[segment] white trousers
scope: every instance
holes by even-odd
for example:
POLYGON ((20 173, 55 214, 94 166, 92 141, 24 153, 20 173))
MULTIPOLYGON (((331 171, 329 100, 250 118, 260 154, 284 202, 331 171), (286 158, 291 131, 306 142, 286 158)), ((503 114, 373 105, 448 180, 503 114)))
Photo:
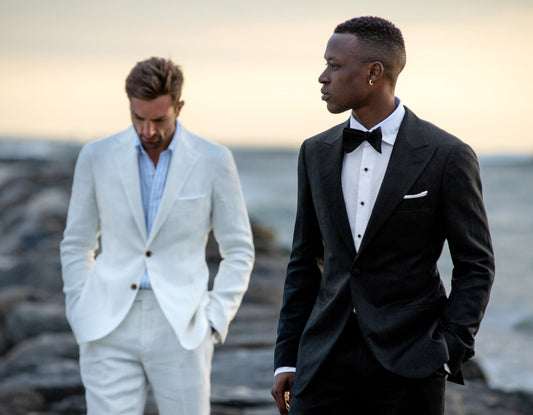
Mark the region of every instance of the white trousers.
POLYGON ((86 390, 87 415, 140 415, 144 413, 148 384, 151 385, 160 415, 210 415, 210 382, 211 364, 214 347, 211 332, 206 333, 205 341, 196 350, 186 350, 180 344, 175 334, 161 310, 151 290, 140 290, 132 308, 124 320, 113 332, 101 339, 80 345, 80 366, 82 379, 86 390))

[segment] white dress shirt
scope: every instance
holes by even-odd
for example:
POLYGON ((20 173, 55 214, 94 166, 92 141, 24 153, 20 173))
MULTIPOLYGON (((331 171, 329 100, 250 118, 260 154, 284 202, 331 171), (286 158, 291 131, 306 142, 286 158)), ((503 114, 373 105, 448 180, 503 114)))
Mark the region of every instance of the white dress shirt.
MULTIPOLYGON (((165 185, 172 154, 175 148, 180 126, 179 122, 176 119, 176 125, 174 134, 170 142, 169 147, 160 154, 156 167, 144 149, 138 136, 136 136, 136 147, 138 154, 139 175, 141 186, 141 194, 147 233, 148 237, 151 231, 152 225, 156 216, 165 185)), ((151 285, 148 273, 145 271, 140 284, 140 289, 151 289, 151 285)))
POLYGON ((358 251, 388 165, 396 137, 405 113, 405 108, 397 98, 397 107, 391 115, 375 126, 368 130, 359 123, 352 114, 350 118, 350 128, 366 131, 372 131, 380 127, 382 131, 382 140, 381 153, 377 152, 366 140, 353 151, 344 155, 342 173, 342 187, 346 209, 355 246, 358 251))

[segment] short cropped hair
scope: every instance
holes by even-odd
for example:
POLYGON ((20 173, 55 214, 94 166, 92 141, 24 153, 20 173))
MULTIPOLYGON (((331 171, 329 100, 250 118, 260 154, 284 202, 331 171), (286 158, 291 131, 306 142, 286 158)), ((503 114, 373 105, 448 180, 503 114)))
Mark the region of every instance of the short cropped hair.
POLYGON ((150 101, 164 95, 170 95, 174 106, 180 101, 182 86, 184 81, 183 74, 180 68, 170 60, 158 57, 151 57, 151 58, 138 62, 132 69, 126 79, 125 87, 128 98, 135 98, 150 101))
POLYGON ((345 22, 340 24, 335 28, 334 33, 355 35, 357 39, 366 44, 369 56, 367 57, 369 61, 379 61, 390 71, 395 79, 406 65, 406 54, 403 36, 400 30, 388 20, 378 17, 366 16, 351 19, 345 22))

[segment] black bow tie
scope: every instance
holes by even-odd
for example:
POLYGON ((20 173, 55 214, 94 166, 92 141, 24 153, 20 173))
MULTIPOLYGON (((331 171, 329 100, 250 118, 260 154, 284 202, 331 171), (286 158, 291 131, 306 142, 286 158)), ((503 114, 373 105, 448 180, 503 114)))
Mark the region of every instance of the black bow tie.
POLYGON ((362 142, 366 140, 373 146, 375 150, 381 153, 381 147, 382 137, 381 129, 380 127, 370 132, 348 128, 344 128, 343 133, 343 147, 345 152, 349 153, 356 149, 362 142))

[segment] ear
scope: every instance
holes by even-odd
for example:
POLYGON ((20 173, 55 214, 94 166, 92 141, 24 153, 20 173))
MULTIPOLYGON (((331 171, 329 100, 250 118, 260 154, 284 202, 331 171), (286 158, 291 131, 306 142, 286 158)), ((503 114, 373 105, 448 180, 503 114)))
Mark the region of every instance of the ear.
POLYGON ((369 81, 375 82, 384 76, 384 65, 379 61, 375 61, 370 64, 369 69, 369 81))
POLYGON ((175 110, 176 114, 176 118, 178 116, 181 110, 185 103, 185 101, 181 100, 183 101, 179 101, 176 105, 175 110))

